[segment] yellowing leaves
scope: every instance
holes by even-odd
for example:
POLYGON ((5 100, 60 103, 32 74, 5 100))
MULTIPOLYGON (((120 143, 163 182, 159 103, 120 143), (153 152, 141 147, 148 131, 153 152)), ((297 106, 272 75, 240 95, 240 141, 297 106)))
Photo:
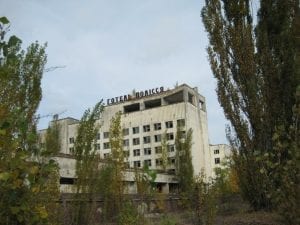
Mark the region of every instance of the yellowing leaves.
POLYGON ((37 206, 36 205, 35 210, 38 214, 40 217, 40 218, 45 219, 48 217, 48 213, 45 207, 46 206, 37 206))
POLYGON ((34 166, 29 169, 29 173, 33 175, 37 174, 39 171, 39 170, 38 166, 34 166))
POLYGON ((33 186, 35 187, 31 187, 33 188, 31 189, 33 193, 36 193, 40 191, 40 187, 36 186, 33 186))
POLYGON ((3 172, 1 173, 0 174, 0 181, 7 181, 10 177, 10 173, 8 172, 3 172))

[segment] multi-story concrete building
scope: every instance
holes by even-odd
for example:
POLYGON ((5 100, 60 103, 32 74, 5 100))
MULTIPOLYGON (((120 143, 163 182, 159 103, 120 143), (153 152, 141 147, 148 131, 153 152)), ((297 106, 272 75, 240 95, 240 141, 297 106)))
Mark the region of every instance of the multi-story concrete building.
MULTIPOLYGON (((177 127, 179 126, 183 135, 189 128, 193 129, 191 154, 192 156, 192 163, 195 175, 204 172, 207 177, 213 176, 213 168, 215 164, 211 164, 212 156, 209 144, 206 105, 205 98, 199 94, 197 88, 192 88, 185 84, 166 90, 162 87, 132 93, 113 98, 107 100, 105 108, 98 122, 100 126, 95 147, 104 160, 111 152, 109 140, 109 131, 111 118, 118 112, 122 112, 121 121, 123 130, 124 146, 124 150, 128 156, 126 161, 128 168, 132 168, 136 167, 141 168, 146 164, 151 169, 162 170, 161 152, 162 152, 161 143, 163 135, 166 135, 168 150, 168 164, 167 171, 172 173, 175 169, 175 159, 176 153, 175 142, 177 127)), ((61 129, 61 153, 68 155, 72 152, 76 138, 76 134, 79 121, 72 118, 58 119, 61 129)), ((70 177, 75 176, 74 170, 68 160, 62 158, 58 160, 64 170, 61 174, 65 177, 70 177)), ((164 178, 166 183, 174 181, 173 177, 170 179, 166 177, 161 179, 161 183, 164 178)))
POLYGON ((212 145, 211 143, 210 147, 210 151, 211 157, 210 156, 211 169, 211 173, 210 175, 213 179, 215 176, 215 168, 222 168, 226 167, 227 160, 228 160, 231 155, 231 150, 229 145, 223 144, 218 144, 212 145))

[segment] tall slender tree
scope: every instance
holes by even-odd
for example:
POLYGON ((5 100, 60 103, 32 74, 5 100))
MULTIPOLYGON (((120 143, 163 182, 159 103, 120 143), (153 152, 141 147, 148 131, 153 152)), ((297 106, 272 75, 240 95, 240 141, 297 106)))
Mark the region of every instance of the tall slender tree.
MULTIPOLYGON (((257 15, 254 20, 252 1, 246 0, 231 1, 227 0, 206 0, 206 4, 202 11, 202 17, 209 39, 208 53, 212 71, 217 81, 217 95, 226 117, 231 123, 231 127, 228 127, 227 132, 232 145, 236 151, 234 157, 239 179, 239 184, 244 195, 251 203, 255 209, 272 207, 272 194, 274 189, 282 190, 284 181, 281 176, 274 176, 280 174, 290 160, 294 160, 295 155, 290 150, 291 143, 295 142, 295 135, 291 135, 291 127, 295 127, 295 118, 293 111, 296 89, 300 82, 299 59, 299 35, 299 0, 261 0, 257 15)), ((293 175, 292 181, 299 184, 299 178, 293 175)), ((293 167, 291 174, 297 174, 297 167, 293 167)))
MULTIPOLYGON (((0 221, 4 224, 20 225, 24 224, 54 224, 54 221, 50 221, 50 208, 53 210, 50 206, 57 196, 58 190, 57 180, 53 179, 57 176, 57 164, 52 160, 46 160, 43 158, 42 151, 38 144, 38 137, 36 127, 37 121, 36 112, 42 96, 41 89, 41 81, 44 68, 46 62, 45 45, 41 46, 38 42, 33 43, 25 50, 21 49, 21 40, 15 36, 11 36, 7 39, 7 34, 9 26, 9 20, 5 17, 0 17, 0 194, 0 221)), ((48 147, 48 152, 47 156, 52 156, 51 151, 48 147)))
POLYGON ((123 198, 124 190, 124 184, 123 184, 125 164, 124 160, 125 158, 123 146, 123 134, 121 124, 121 112, 118 112, 111 120, 110 130, 109 133, 109 137, 111 149, 111 162, 113 166, 113 176, 111 182, 111 187, 114 193, 115 208, 116 212, 120 212, 121 210, 123 198))
POLYGON ((167 131, 166 129, 162 135, 161 142, 161 158, 160 158, 163 171, 166 172, 168 164, 168 146, 167 135, 167 131))
POLYGON ((96 140, 97 134, 99 131, 99 126, 97 125, 97 121, 102 113, 104 108, 101 100, 100 102, 95 105, 93 109, 87 109, 84 113, 82 117, 77 130, 77 134, 75 142, 75 146, 73 154, 76 160, 76 172, 75 197, 77 201, 73 207, 73 215, 71 223, 74 224, 94 224, 95 210, 96 210, 94 202, 91 203, 90 200, 94 200, 96 195, 98 194, 98 186, 100 177, 100 157, 95 147, 96 140))
POLYGON ((176 159, 176 173, 178 177, 179 181, 179 186, 182 192, 189 194, 190 191, 192 190, 194 177, 194 172, 192 162, 191 150, 192 144, 192 129, 189 129, 186 134, 184 132, 179 125, 178 127, 177 125, 176 139, 175 137, 176 159))

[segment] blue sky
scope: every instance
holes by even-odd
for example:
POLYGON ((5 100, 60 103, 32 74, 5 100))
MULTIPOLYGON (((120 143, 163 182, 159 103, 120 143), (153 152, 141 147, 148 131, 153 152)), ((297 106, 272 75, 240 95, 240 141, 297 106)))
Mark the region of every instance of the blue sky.
MULTIPOLYGON (((36 39, 41 43, 47 42, 48 63, 46 67, 61 66, 66 66, 44 74, 42 82, 43 96, 38 113, 44 115, 64 112, 60 117, 72 116, 79 119, 85 109, 94 105, 97 101, 129 93, 134 89, 143 90, 159 86, 172 89, 176 83, 185 83, 193 87, 198 87, 199 92, 206 97, 210 143, 214 144, 227 142, 225 135, 225 124, 228 124, 219 105, 215 91, 216 83, 209 66, 206 49, 208 42, 200 16, 200 11, 204 4, 204 0, 85 0, 47 0, 0 0, 0 16, 6 16, 11 22, 10 34, 14 34, 23 40, 23 49, 36 39)), ((39 124, 39 128, 46 128, 51 117, 44 117, 39 124)))

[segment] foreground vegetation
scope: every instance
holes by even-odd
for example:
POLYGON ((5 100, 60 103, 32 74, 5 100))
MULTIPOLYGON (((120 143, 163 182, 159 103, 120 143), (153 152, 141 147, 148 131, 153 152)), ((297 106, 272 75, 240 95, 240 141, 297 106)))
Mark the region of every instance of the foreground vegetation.
MULTIPOLYGON (((176 171, 179 183, 179 201, 182 213, 169 213, 162 195, 155 194, 154 181, 157 174, 146 167, 141 170, 136 170, 135 180, 140 201, 136 206, 128 196, 124 195, 125 187, 123 183, 126 153, 123 148, 123 140, 121 122, 121 114, 117 114, 112 118, 110 132, 110 142, 112 153, 105 164, 100 163, 100 157, 94 147, 99 126, 97 122, 104 108, 101 102, 92 109, 85 112, 80 122, 73 154, 77 158, 75 192, 67 212, 60 210, 62 205, 57 201, 60 197, 58 183, 58 165, 50 158, 60 151, 59 138, 59 126, 54 121, 47 131, 45 145, 41 146, 36 128, 37 118, 36 111, 41 99, 41 81, 46 61, 45 46, 36 42, 25 50, 21 50, 21 40, 15 36, 7 37, 9 22, 5 17, 0 17, 0 198, 0 224, 12 225, 59 224, 156 224, 228 224, 232 223, 247 224, 242 222, 243 218, 269 216, 271 223, 280 219, 283 224, 300 224, 299 215, 299 180, 300 154, 299 150, 300 80, 300 13, 298 0, 278 1, 262 0, 255 21, 250 0, 231 1, 219 0, 206 0, 206 4, 202 11, 202 18, 209 37, 208 53, 212 71, 218 82, 217 94, 225 115, 232 125, 228 127, 228 135, 234 152, 231 164, 224 169, 217 170, 215 179, 209 180, 202 175, 194 175, 190 155, 192 131, 188 131, 186 137, 181 137, 180 127, 176 136, 176 171), (151 217, 151 200, 154 196, 156 210, 159 218, 151 217), (96 200, 100 192, 103 204, 100 208, 96 200), (248 213, 252 210, 264 210, 260 212, 248 213), (237 196, 242 196, 248 204, 242 201, 237 196)), ((162 166, 166 168, 166 140, 162 137, 162 166)), ((257 222, 248 220, 249 223, 260 224, 257 222)))
POLYGON ((238 182, 241 192, 255 210, 276 210, 284 217, 287 224, 299 224, 300 211, 298 206, 300 193, 299 181, 300 163, 299 120, 300 112, 299 108, 300 98, 300 17, 299 0, 261 0, 257 13, 253 9, 252 1, 246 0, 233 1, 217 0, 206 0, 206 4, 202 11, 202 17, 209 39, 208 53, 212 71, 217 81, 217 93, 219 101, 224 110, 225 115, 232 125, 228 127, 227 134, 234 151, 233 164, 237 172, 238 182))

